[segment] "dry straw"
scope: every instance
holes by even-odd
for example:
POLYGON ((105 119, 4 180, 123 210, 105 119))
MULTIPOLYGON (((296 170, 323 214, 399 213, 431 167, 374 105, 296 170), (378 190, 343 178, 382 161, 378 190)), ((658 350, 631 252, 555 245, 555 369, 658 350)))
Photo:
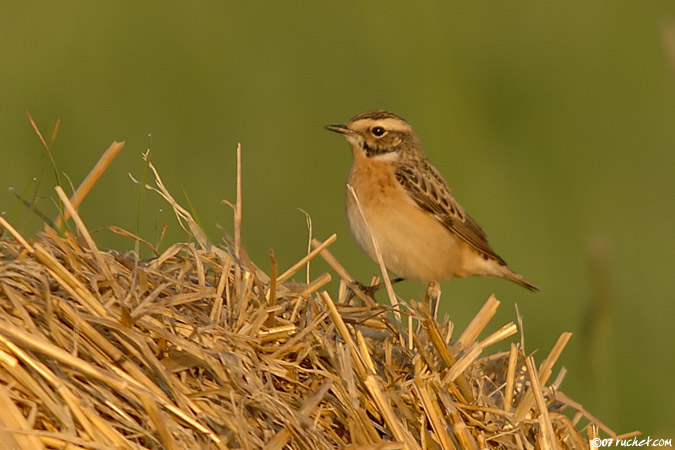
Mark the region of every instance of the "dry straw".
POLYGON ((210 245, 188 212, 177 204, 153 167, 156 191, 171 204, 181 224, 197 242, 174 244, 153 260, 143 261, 98 249, 73 204, 59 187, 57 191, 75 228, 61 236, 49 227, 35 240, 27 240, 0 216, 5 232, 0 243, 0 436, 3 448, 32 449, 46 448, 75 449, 131 448, 354 449, 583 449, 598 432, 616 435, 558 390, 564 371, 551 383, 552 370, 571 334, 565 332, 539 367, 521 344, 511 343, 510 351, 490 353, 489 348, 518 332, 515 323, 490 328, 489 324, 500 302, 491 296, 467 328, 453 340, 451 322, 437 323, 424 303, 394 301, 395 308, 377 305, 326 250, 336 237, 313 243, 314 250, 286 271, 267 275, 241 254, 241 189, 235 203, 235 239, 231 250, 210 245), (308 283, 289 282, 306 263, 320 254, 342 280, 337 299, 322 288, 332 277, 323 273, 308 283))

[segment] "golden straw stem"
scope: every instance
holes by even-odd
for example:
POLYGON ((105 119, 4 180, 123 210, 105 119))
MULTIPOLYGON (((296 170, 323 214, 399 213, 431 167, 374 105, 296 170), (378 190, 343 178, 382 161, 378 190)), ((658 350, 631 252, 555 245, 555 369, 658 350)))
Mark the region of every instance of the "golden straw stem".
MULTIPOLYGON (((77 210, 84 199, 88 194, 96 183, 124 146, 125 142, 120 142, 114 141, 104 153, 93 168, 88 174, 70 199, 70 202, 75 210, 77 210)), ((60 215, 54 220, 56 228, 60 227, 64 218, 60 215)), ((68 220, 70 216, 70 212, 66 211, 64 215, 66 220, 68 220)))
POLYGON ((238 142, 236 153, 236 198, 234 210, 234 249, 235 255, 238 261, 241 261, 241 231, 242 209, 242 183, 241 185, 242 177, 241 144, 238 142))
POLYGON ((476 339, 494 315, 500 303, 493 294, 491 295, 483 306, 461 335, 457 341, 457 345, 460 349, 464 349, 470 346, 476 339))
POLYGON ((306 255, 297 262, 283 273, 277 278, 277 283, 282 283, 286 281, 305 265, 307 262, 315 257, 337 240, 337 234, 332 234, 322 243, 318 244, 318 241, 313 240, 313 243, 317 241, 317 245, 314 250, 306 255))
POLYGON ((17 230, 10 224, 6 220, 4 217, 0 216, 0 224, 30 253, 32 254, 34 251, 33 247, 29 244, 17 230))
POLYGON ((513 397, 515 382, 515 373, 517 361, 518 353, 517 344, 511 343, 508 361, 505 392, 504 395, 504 405, 503 409, 507 412, 511 412, 512 406, 513 397))

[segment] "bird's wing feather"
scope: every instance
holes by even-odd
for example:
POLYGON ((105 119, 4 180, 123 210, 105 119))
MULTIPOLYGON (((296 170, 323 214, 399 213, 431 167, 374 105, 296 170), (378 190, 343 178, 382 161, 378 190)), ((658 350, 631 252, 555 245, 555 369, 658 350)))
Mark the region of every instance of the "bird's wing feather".
POLYGON ((453 197, 447 185, 439 173, 425 158, 415 164, 401 164, 396 168, 395 175, 397 180, 415 203, 421 208, 430 213, 451 232, 458 236, 481 253, 496 260, 501 264, 506 264, 504 260, 490 247, 485 234, 478 224, 470 217, 453 197))

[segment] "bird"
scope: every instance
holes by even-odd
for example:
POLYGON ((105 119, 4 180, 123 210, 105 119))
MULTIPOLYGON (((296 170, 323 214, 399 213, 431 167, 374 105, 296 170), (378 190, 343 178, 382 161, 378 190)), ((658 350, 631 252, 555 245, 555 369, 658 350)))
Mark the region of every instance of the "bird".
POLYGON ((374 110, 358 114, 345 124, 327 125, 326 129, 344 135, 351 148, 354 161, 347 178, 346 213, 348 225, 358 245, 374 261, 378 261, 373 240, 376 240, 385 268, 402 278, 432 284, 454 277, 482 276, 504 278, 532 291, 539 291, 538 287, 508 267, 504 259, 495 252, 488 242, 485 232, 457 201, 440 173, 426 157, 417 134, 405 119, 387 110, 374 110))

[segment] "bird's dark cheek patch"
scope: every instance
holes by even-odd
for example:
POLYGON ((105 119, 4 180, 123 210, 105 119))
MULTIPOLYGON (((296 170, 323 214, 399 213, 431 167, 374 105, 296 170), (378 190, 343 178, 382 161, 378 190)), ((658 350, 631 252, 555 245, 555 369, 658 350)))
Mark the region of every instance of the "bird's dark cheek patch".
POLYGON ((367 156, 369 157, 373 156, 374 153, 375 155, 375 150, 366 143, 364 141, 363 146, 363 148, 367 156))

